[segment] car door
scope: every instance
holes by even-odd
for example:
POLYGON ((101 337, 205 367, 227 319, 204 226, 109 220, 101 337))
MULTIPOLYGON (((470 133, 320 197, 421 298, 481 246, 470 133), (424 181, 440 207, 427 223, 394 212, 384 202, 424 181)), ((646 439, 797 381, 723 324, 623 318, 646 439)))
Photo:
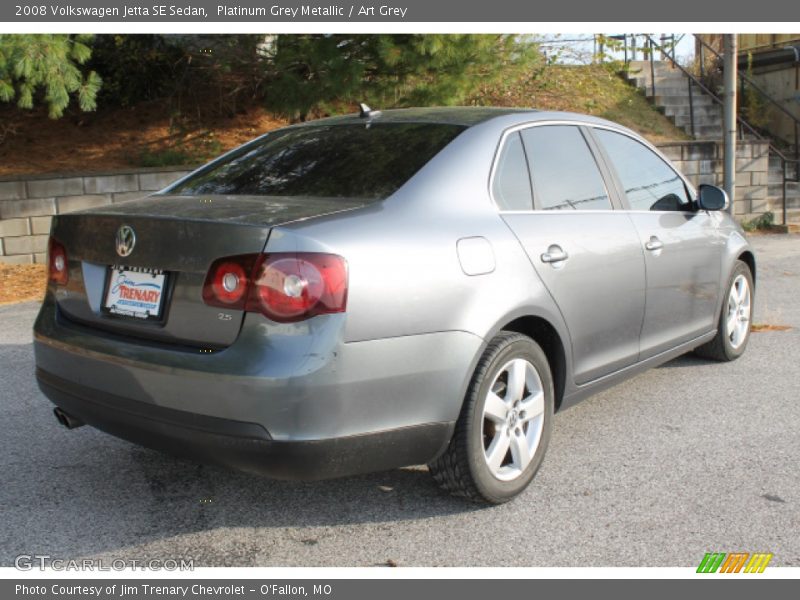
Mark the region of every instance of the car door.
POLYGON ((626 212, 614 209, 614 201, 582 127, 571 124, 542 124, 507 133, 497 163, 492 189, 503 218, 522 244, 534 268, 559 307, 570 333, 575 382, 580 385, 637 362, 639 334, 644 311, 645 289, 644 259, 637 233, 626 212), (528 173, 517 174, 516 183, 508 184, 512 164, 528 165, 528 173))
POLYGON ((713 217, 705 211, 695 210, 688 188, 681 176, 659 155, 640 141, 623 133, 602 128, 592 128, 593 133, 623 194, 623 198, 645 253, 647 288, 645 314, 641 337, 641 359, 645 359, 697 337, 713 329, 715 312, 718 301, 722 246, 713 217))

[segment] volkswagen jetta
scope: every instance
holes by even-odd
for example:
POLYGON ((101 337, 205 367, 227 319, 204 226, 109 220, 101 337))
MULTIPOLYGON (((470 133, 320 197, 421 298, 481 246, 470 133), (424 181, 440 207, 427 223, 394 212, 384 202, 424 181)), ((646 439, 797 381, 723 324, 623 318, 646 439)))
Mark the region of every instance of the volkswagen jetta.
POLYGON ((377 113, 364 107, 360 114, 310 122, 274 131, 226 154, 151 197, 54 217, 49 250, 49 286, 35 326, 36 377, 61 422, 71 428, 85 423, 143 445, 280 478, 319 479, 425 463, 443 488, 478 501, 501 503, 520 493, 532 481, 547 448, 554 413, 648 368, 690 351, 720 361, 739 357, 748 342, 756 271, 753 252, 726 208, 726 194, 714 186, 693 187, 651 144, 618 124, 577 114, 482 108, 407 109, 377 113))

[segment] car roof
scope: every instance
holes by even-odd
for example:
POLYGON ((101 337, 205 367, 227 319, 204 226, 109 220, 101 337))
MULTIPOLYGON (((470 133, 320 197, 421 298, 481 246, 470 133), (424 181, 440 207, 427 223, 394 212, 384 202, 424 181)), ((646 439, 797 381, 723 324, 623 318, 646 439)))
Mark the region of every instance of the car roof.
MULTIPOLYGON (((383 110, 373 109, 369 117, 373 122, 404 123, 410 122, 448 124, 465 126, 469 127, 489 120, 493 118, 514 114, 528 114, 538 112, 533 109, 522 108, 453 106, 451 107, 432 107, 392 109, 383 110)), ((322 119, 308 122, 308 124, 321 123, 331 124, 364 123, 366 118, 357 113, 322 119)))
POLYGON ((502 129, 539 121, 571 121, 586 124, 604 125, 634 133, 617 123, 593 116, 578 113, 554 111, 546 111, 528 108, 462 106, 446 107, 407 108, 382 110, 374 109, 369 118, 361 116, 357 113, 308 121, 298 126, 308 126, 330 124, 355 124, 368 122, 375 123, 423 123, 456 125, 468 127, 484 124, 502 129))

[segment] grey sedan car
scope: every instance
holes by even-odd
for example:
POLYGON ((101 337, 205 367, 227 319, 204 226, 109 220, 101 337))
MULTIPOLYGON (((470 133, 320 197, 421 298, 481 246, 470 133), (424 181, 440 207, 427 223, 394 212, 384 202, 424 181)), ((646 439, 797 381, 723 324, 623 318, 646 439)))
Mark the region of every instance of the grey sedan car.
POLYGON ((364 107, 360 114, 310 122, 274 131, 226 154, 151 197, 54 217, 49 251, 49 287, 35 326, 36 373, 41 390, 54 402, 57 419, 72 429, 85 423, 143 445, 278 478, 319 479, 426 463, 442 488, 479 502, 502 503, 522 492, 534 477, 548 446, 554 413, 644 370, 690 351, 715 360, 731 361, 743 353, 748 340, 756 271, 753 251, 728 213, 725 192, 712 186, 693 187, 651 144, 618 124, 577 114, 482 108, 411 109, 376 112, 364 107))

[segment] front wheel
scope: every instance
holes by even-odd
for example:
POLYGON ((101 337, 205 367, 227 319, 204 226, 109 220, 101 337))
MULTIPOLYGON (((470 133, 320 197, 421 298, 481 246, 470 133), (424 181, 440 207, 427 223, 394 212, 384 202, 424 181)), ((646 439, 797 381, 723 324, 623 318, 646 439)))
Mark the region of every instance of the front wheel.
POLYGON ((743 354, 750 336, 753 305, 753 280, 749 266, 742 261, 737 261, 729 281, 721 310, 717 333, 714 339, 695 350, 696 354, 706 358, 721 361, 730 361, 734 360, 743 354))
POLYGON ((476 368, 451 442, 443 454, 429 465, 433 477, 445 490, 478 502, 498 504, 511 500, 529 485, 542 461, 549 441, 554 403, 554 385, 546 356, 538 344, 528 337, 518 333, 502 332, 489 343, 476 368))

